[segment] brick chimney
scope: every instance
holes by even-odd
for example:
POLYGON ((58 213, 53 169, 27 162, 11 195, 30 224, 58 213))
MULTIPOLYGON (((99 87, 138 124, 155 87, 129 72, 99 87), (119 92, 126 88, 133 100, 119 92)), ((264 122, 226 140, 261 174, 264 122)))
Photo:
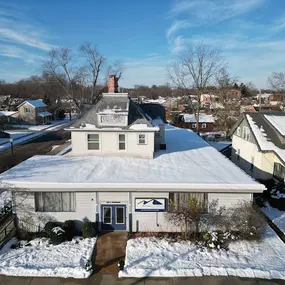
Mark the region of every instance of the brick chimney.
POLYGON ((118 78, 114 75, 109 75, 108 82, 108 93, 118 93, 118 78))

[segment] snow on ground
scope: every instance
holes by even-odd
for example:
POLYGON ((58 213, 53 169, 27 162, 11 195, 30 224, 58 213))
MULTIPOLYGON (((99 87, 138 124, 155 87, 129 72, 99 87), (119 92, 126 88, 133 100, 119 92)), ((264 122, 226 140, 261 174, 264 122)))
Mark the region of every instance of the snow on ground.
POLYGON ((85 239, 75 238, 70 242, 65 242, 59 245, 55 245, 49 244, 49 239, 43 238, 35 239, 31 241, 29 246, 24 246, 17 249, 10 249, 11 244, 16 244, 17 240, 14 238, 0 250, 0 274, 11 276, 28 276, 57 277, 86 278, 90 275, 92 271, 88 271, 84 268, 86 264, 91 258, 96 241, 96 238, 89 238, 85 239))
POLYGON ((12 200, 11 193, 10 191, 2 191, 0 188, 0 211, 1 209, 4 205, 12 200))
MULTIPOLYGON (((36 126, 26 125, 14 125, 14 127, 25 128, 31 131, 37 131, 35 132, 29 132, 9 131, 4 131, 11 134, 13 139, 14 139, 14 145, 16 145, 24 143, 32 139, 34 139, 43 135, 45 134, 38 131, 54 131, 62 128, 69 125, 70 124, 70 120, 68 119, 64 119, 66 120, 54 121, 52 124, 48 125, 40 125, 36 126)), ((5 150, 11 147, 10 140, 11 139, 8 138, 4 139, 0 139, 0 152, 5 150)))
POLYGON ((74 157, 60 156, 35 156, 10 169, 0 175, 0 180, 22 187, 30 187, 43 183, 51 186, 59 183, 82 187, 137 187, 138 183, 142 187, 148 188, 151 187, 171 188, 184 187, 183 189, 225 189, 231 191, 241 191, 247 190, 264 191, 265 187, 254 180, 215 149, 190 130, 166 126, 165 137, 167 149, 156 152, 154 159, 143 159, 131 157, 101 156, 74 157), (171 165, 175 165, 175 167, 168 167, 171 165))
POLYGON ((267 203, 265 208, 261 208, 261 211, 277 226, 284 234, 285 232, 285 211, 281 211, 277 209, 272 207, 267 203))
POLYGON ((190 242, 170 242, 153 238, 140 238, 132 239, 127 242, 126 257, 124 270, 119 272, 119 277, 143 277, 147 276, 160 277, 191 276, 234 276, 254 278, 277 279, 285 279, 285 246, 272 229, 268 226, 262 242, 250 241, 237 241, 230 244, 228 251, 222 250, 211 250, 204 248, 200 248, 190 242))

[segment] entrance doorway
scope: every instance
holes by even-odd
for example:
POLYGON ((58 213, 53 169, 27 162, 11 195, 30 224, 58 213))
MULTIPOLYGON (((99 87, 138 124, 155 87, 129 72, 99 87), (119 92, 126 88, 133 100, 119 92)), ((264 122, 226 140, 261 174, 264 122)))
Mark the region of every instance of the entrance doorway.
POLYGON ((104 230, 111 230, 109 231, 116 230, 126 230, 126 205, 122 204, 102 204, 101 207, 101 229, 104 230))

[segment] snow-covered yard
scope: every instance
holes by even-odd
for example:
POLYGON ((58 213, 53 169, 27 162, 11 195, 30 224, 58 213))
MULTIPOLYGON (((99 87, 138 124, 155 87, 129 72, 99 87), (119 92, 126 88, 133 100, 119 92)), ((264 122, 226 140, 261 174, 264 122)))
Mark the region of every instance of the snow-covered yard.
POLYGON ((160 277, 189 276, 202 276, 206 275, 221 276, 232 276, 273 279, 285 279, 285 245, 268 225, 263 239, 259 242, 253 241, 236 241, 231 243, 228 251, 222 250, 211 250, 204 248, 200 248, 190 242, 171 242, 154 238, 138 238, 129 240, 127 244, 125 265, 124 270, 119 272, 119 277, 143 277, 147 276, 160 277))
POLYGON ((267 203, 265 208, 261 208, 261 211, 277 226, 284 234, 285 232, 285 211, 281 211, 277 209, 272 207, 267 203))
POLYGON ((75 278, 86 278, 93 272, 86 269, 86 264, 91 258, 96 241, 96 238, 90 238, 82 239, 77 237, 70 242, 67 241, 59 245, 55 245, 49 244, 49 240, 45 238, 34 239, 29 243, 22 241, 21 244, 28 244, 17 249, 10 249, 11 245, 18 243, 15 237, 7 243, 0 251, 0 275, 2 274, 12 276, 43 276, 62 277, 66 278, 70 277, 75 278))

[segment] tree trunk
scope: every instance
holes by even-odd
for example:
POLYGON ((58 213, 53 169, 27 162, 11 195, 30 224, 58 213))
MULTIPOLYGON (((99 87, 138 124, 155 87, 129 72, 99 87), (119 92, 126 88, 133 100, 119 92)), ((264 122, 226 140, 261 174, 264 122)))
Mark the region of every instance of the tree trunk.
POLYGON ((195 115, 196 121, 196 131, 198 136, 200 135, 199 132, 199 116, 200 112, 201 96, 200 91, 198 91, 198 95, 197 100, 198 98, 197 102, 198 100, 197 108, 196 117, 195 115))

